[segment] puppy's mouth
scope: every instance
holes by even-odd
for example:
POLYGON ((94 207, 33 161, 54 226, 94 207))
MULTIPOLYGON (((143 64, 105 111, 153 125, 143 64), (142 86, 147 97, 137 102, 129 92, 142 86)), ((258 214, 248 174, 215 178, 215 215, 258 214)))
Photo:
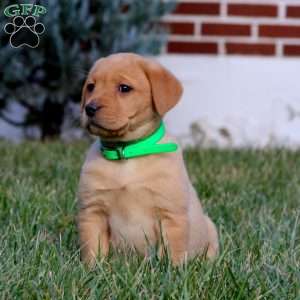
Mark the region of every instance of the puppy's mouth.
POLYGON ((125 134, 126 133, 129 126, 129 123, 127 123, 123 125, 116 129, 113 129, 107 128, 95 122, 91 121, 87 126, 87 129, 92 132, 94 131, 93 128, 97 128, 96 129, 99 133, 100 136, 107 137, 119 137, 125 134))

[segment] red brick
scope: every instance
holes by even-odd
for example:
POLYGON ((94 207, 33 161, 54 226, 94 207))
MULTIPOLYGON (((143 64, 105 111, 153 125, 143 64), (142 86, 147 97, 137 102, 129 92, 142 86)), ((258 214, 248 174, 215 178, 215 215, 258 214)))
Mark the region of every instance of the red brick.
POLYGON ((275 55, 275 45, 273 44, 253 43, 235 43, 229 42, 225 44, 226 48, 226 53, 232 55, 236 54, 243 55, 267 55, 265 56, 275 55))
POLYGON ((277 17, 278 13, 278 7, 275 5, 270 5, 250 4, 228 4, 228 15, 235 16, 256 17, 277 17))
POLYGON ((286 25, 260 25, 259 28, 259 36, 264 37, 273 37, 292 38, 299 38, 300 36, 300 26, 286 25))
POLYGON ((220 13, 220 4, 218 3, 205 2, 201 3, 189 2, 185 2, 183 3, 179 3, 173 13, 176 14, 198 15, 219 15, 220 13))
POLYGON ((250 36, 251 34, 251 30, 250 25, 234 24, 211 23, 203 23, 202 26, 202 35, 226 36, 250 36))
POLYGON ((300 56, 300 45, 284 45, 283 52, 285 56, 300 56))
POLYGON ((166 25, 169 30, 169 31, 171 34, 192 35, 194 34, 194 23, 182 22, 169 22, 167 23, 163 23, 163 25, 166 25))
POLYGON ((178 42, 172 41, 174 42, 169 42, 167 46, 167 52, 170 53, 177 53, 196 54, 217 54, 218 52, 218 47, 217 43, 209 42, 178 42))
POLYGON ((300 6, 287 6, 286 12, 286 16, 290 18, 300 18, 300 6))

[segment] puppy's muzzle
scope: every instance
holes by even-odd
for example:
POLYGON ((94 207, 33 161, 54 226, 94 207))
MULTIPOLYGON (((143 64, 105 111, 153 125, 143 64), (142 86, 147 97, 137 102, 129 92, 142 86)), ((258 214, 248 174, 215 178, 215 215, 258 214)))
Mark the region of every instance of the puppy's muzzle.
POLYGON ((96 112, 102 107, 98 105, 95 102, 91 101, 90 103, 85 106, 85 111, 87 116, 91 118, 95 116, 96 112))

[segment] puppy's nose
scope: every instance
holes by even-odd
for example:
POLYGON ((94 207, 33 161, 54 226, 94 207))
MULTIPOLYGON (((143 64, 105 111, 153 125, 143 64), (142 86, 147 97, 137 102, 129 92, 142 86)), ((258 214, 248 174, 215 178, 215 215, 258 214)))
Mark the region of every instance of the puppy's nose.
POLYGON ((91 102, 85 106, 85 111, 88 117, 93 117, 96 113, 96 112, 100 107, 101 106, 97 106, 96 103, 94 103, 93 101, 91 102))

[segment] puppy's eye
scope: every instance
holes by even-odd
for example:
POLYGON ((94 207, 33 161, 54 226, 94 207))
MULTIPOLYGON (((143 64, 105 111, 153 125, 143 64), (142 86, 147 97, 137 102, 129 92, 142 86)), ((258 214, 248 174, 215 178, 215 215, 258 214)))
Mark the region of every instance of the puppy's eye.
POLYGON ((87 87, 88 92, 92 92, 94 90, 95 86, 95 84, 93 83, 88 83, 86 89, 87 87))
POLYGON ((118 90, 122 93, 126 93, 130 92, 133 88, 129 86, 124 84, 120 84, 118 89, 120 89, 118 90))

